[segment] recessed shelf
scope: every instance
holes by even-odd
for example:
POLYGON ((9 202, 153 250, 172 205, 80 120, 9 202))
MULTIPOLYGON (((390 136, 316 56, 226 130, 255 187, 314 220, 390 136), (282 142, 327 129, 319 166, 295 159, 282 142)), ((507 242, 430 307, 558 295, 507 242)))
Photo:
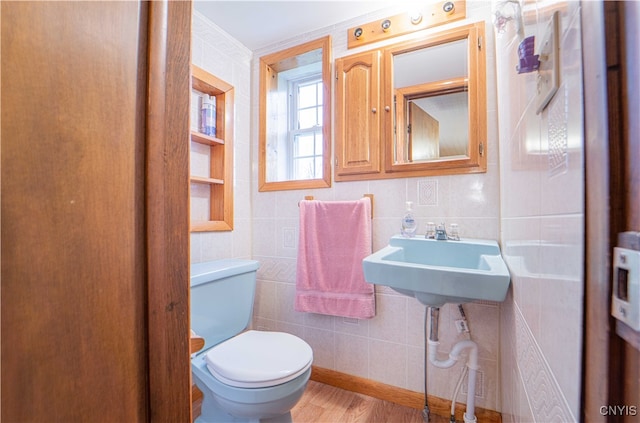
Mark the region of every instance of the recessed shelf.
POLYGON ((205 134, 195 131, 191 131, 191 140, 198 143, 205 145, 213 146, 218 145, 224 145, 225 141, 222 139, 215 137, 209 136, 205 134))
MULTIPOLYGON (((215 99, 216 107, 216 137, 209 136, 191 129, 190 136, 191 141, 208 147, 206 153, 208 157, 210 170, 208 176, 201 176, 191 175, 189 181, 193 184, 203 185, 208 192, 206 201, 207 207, 207 218, 203 219, 204 212, 200 210, 192 215, 191 232, 226 231, 233 230, 233 113, 234 91, 233 86, 223 81, 201 68, 192 65, 191 85, 192 89, 192 95, 206 94, 215 99)), ((195 204, 201 208, 203 202, 199 200, 195 204)), ((198 149, 198 155, 204 154, 203 149, 198 149)), ((198 196, 202 195, 202 190, 198 188, 198 196)))
POLYGON ((222 221, 191 221, 191 232, 200 232, 223 231, 229 231, 234 228, 226 222, 222 221))
POLYGON ((209 184, 213 184, 220 185, 224 184, 224 180, 220 179, 203 177, 195 176, 191 176, 189 181, 196 183, 209 184))

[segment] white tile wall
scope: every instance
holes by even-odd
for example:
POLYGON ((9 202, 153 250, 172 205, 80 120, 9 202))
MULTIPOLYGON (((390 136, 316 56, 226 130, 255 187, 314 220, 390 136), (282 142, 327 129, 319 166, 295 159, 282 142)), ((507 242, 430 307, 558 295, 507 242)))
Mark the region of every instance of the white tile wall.
MULTIPOLYGON (((266 329, 290 331, 304 338, 313 348, 315 365, 378 381, 418 392, 424 392, 424 308, 414 299, 402 296, 385 287, 377 287, 377 316, 369 320, 358 320, 293 312, 299 219, 297 202, 308 194, 320 200, 344 200, 361 198, 364 193, 374 193, 373 249, 378 249, 386 245, 390 236, 399 232, 401 217, 404 213, 406 201, 412 200, 421 235, 428 221, 458 223, 463 237, 499 239, 499 206, 500 198, 497 135, 498 131, 495 75, 490 2, 467 2, 469 20, 486 20, 488 57, 487 66, 489 101, 489 166, 486 174, 333 183, 332 188, 324 189, 253 193, 253 257, 262 263, 258 276, 259 291, 254 316, 254 326, 266 329), (295 247, 291 248, 291 234, 295 232, 295 247)), ((496 303, 468 304, 466 312, 471 325, 473 339, 479 343, 483 380, 483 388, 476 399, 478 406, 495 410, 499 409, 499 323, 500 309, 496 303)), ((260 56, 329 34, 332 36, 334 58, 365 50, 372 46, 347 51, 346 33, 350 26, 396 13, 387 12, 372 15, 300 36, 295 39, 254 52, 253 73, 257 74, 257 60, 260 56)), ((435 369, 431 365, 428 369, 428 394, 451 399, 460 370, 459 366, 448 370, 435 369)), ((458 337, 452 321, 458 318, 457 307, 444 306, 441 313, 441 352, 445 354, 458 337)), ((257 187, 257 130, 252 134, 253 187, 257 187)), ((257 128, 258 105, 256 100, 252 105, 252 126, 257 128)), ((257 77, 252 79, 252 91, 257 99, 257 77)), ((458 400, 465 403, 466 395, 460 394, 458 400)))
POLYGON ((515 69, 519 41, 512 25, 496 40, 500 127, 501 236, 503 248, 512 276, 512 285, 509 297, 502 305, 501 324, 501 349, 502 413, 505 422, 578 421, 580 409, 583 278, 584 173, 583 156, 583 108, 579 2, 552 1, 527 1, 526 8, 529 17, 525 28, 526 36, 535 35, 537 41, 541 39, 553 10, 560 10, 560 88, 546 110, 536 116, 535 105, 536 73, 518 75, 515 69))
MULTIPOLYGON (((420 304, 385 287, 377 287, 378 316, 368 321, 300 313, 293 310, 298 229, 298 201, 306 195, 325 200, 357 199, 365 193, 375 194, 374 249, 383 247, 390 236, 398 232, 405 201, 412 201, 421 233, 428 221, 458 222, 463 236, 500 239, 514 279, 507 301, 500 305, 487 302, 468 304, 465 309, 472 331, 472 338, 479 343, 482 385, 477 392, 477 406, 502 411, 505 421, 572 421, 579 415, 580 331, 581 304, 583 199, 582 130, 582 109, 566 105, 581 104, 580 27, 578 2, 527 2, 537 17, 526 30, 540 38, 550 10, 561 8, 561 87, 548 110, 539 117, 531 107, 536 80, 534 74, 518 75, 514 70, 518 43, 513 32, 494 37, 490 1, 467 2, 469 20, 486 19, 488 56, 487 61, 489 167, 487 174, 336 183, 330 189, 257 193, 257 100, 257 78, 251 76, 257 69, 252 53, 195 11, 193 27, 193 62, 236 87, 235 158, 235 228, 233 232, 192 234, 191 242, 192 262, 231 257, 253 257, 261 262, 253 323, 255 328, 287 331, 307 340, 314 350, 314 364, 420 392, 424 391, 424 309, 420 304), (528 155, 525 146, 547 147, 554 136, 556 140, 554 152, 567 150, 558 167, 550 169, 548 154, 528 155)), ((254 58, 331 33, 335 58, 366 49, 346 50, 346 28, 396 12, 392 10, 310 33, 254 53, 254 58)), ((461 368, 443 370, 428 366, 428 391, 432 395, 450 399, 461 368)), ((441 309, 440 353, 445 353, 459 337, 452 322, 458 317, 457 307, 448 305, 441 309)), ((203 166, 195 157, 192 166, 196 170, 203 166)), ((464 392, 457 399, 464 403, 464 392)))
MULTIPOLYGON (((192 62, 217 77, 234 86, 235 113, 234 134, 234 230, 230 232, 213 232, 191 233, 191 263, 234 257, 250 258, 252 254, 251 247, 252 242, 251 187, 252 186, 250 153, 251 149, 250 128, 251 117, 250 94, 251 63, 252 53, 247 48, 225 33, 201 14, 194 10, 192 32, 192 62)), ((192 184, 191 218, 208 219, 208 188, 192 184)), ((192 142, 191 173, 195 175, 208 176, 208 148, 192 142)), ((192 126, 195 120, 192 116, 192 126)))

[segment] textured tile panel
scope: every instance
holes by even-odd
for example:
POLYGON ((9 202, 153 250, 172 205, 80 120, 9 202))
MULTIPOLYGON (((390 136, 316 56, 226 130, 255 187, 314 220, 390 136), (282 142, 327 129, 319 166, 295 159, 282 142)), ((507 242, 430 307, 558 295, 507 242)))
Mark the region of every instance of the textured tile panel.
POLYGON ((552 102, 549 108, 548 125, 548 163, 550 176, 561 174, 566 172, 568 167, 568 137, 567 132, 568 110, 568 98, 566 85, 564 85, 556 94, 556 100, 552 102))
POLYGON ((294 259, 271 258, 267 257, 256 257, 255 259, 260 262, 260 268, 258 269, 257 276, 258 279, 285 282, 295 283, 296 267, 296 260, 294 259))
POLYGON ((573 422, 577 421, 570 411, 568 404, 532 334, 527 325, 516 304, 514 310, 516 334, 517 358, 518 366, 527 396, 531 406, 535 421, 544 422, 573 422))

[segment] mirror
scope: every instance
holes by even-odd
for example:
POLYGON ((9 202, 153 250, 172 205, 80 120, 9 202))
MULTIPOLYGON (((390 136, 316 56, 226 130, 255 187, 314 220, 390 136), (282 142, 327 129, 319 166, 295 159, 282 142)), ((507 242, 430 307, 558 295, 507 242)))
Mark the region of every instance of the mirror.
POLYGON ((387 135, 386 166, 388 172, 426 171, 433 170, 439 173, 461 173, 486 171, 486 101, 484 77, 485 61, 481 41, 483 29, 478 23, 445 31, 425 40, 399 44, 385 50, 385 65, 392 70, 387 94, 387 104, 393 104, 393 111, 387 135))
POLYGON ((331 182, 330 173, 331 118, 330 71, 330 38, 329 36, 262 57, 260 61, 260 121, 259 140, 260 150, 259 173, 259 191, 330 187, 331 182))

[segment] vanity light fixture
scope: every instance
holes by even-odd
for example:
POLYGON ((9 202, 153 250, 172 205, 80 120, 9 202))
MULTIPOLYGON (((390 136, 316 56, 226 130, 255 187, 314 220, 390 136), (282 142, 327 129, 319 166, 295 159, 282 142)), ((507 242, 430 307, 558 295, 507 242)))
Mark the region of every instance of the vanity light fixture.
POLYGON ((405 12, 349 28, 347 38, 347 48, 353 48, 376 42, 455 21, 466 18, 466 0, 434 0, 427 4, 405 12))

